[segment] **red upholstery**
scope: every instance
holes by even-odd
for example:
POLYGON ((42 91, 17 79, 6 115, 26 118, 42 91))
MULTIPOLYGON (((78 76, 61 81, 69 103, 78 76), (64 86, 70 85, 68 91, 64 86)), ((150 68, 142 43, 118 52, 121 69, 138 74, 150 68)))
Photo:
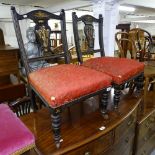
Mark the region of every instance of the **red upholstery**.
POLYGON ((111 85, 111 77, 103 73, 81 66, 68 64, 63 64, 65 65, 60 65, 52 67, 47 67, 31 73, 29 75, 29 81, 32 86, 36 89, 51 107, 55 108, 60 106, 77 98, 81 96, 89 94, 101 89, 102 89, 111 85))
POLYGON ((100 58, 93 58, 88 60, 83 63, 83 66, 85 66, 107 74, 111 76, 114 83, 119 84, 121 84, 127 80, 131 78, 137 74, 143 72, 144 68, 144 64, 132 59, 123 58, 107 57, 104 57, 100 58))

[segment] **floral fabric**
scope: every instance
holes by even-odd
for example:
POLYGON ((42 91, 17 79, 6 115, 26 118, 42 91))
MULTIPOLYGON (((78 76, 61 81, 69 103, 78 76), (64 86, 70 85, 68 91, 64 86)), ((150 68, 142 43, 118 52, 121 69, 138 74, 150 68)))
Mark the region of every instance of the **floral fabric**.
POLYGON ((123 58, 109 57, 103 57, 99 58, 93 58, 88 60, 83 63, 83 66, 88 67, 95 70, 100 71, 107 74, 108 75, 112 77, 113 82, 117 84, 121 84, 127 80, 131 78, 137 74, 143 72, 144 70, 144 63, 142 63, 132 59, 123 58))
POLYGON ((110 86, 111 84, 111 77, 103 73, 81 66, 69 64, 64 64, 62 65, 58 65, 53 67, 49 67, 43 68, 37 71, 33 72, 29 74, 29 81, 30 83, 36 90, 46 101, 51 107, 55 108, 67 103, 77 98, 82 96, 110 86))

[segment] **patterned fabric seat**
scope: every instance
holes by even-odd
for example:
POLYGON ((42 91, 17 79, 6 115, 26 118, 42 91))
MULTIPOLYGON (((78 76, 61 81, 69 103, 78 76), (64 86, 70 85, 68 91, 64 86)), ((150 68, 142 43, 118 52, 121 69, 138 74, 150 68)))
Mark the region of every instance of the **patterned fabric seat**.
POLYGON ((43 68, 37 71, 33 72, 29 74, 29 81, 33 88, 42 95, 42 96, 51 107, 54 108, 58 107, 82 96, 93 93, 104 88, 110 87, 111 83, 111 77, 105 74, 82 66, 67 64, 63 64, 65 65, 60 65, 53 67, 49 67, 43 68))
POLYGON ((14 155, 18 154, 18 155, 23 153, 27 151, 35 146, 35 140, 34 136, 26 127, 20 120, 10 109, 6 104, 0 104, 0 134, 1 132, 0 139, 0 155, 5 155, 14 154, 14 155))
POLYGON ((112 77, 112 79, 113 83, 118 84, 118 85, 123 83, 136 75, 140 74, 144 69, 144 63, 141 63, 135 60, 131 59, 122 58, 108 57, 103 57, 99 58, 93 58, 88 60, 83 63, 83 66, 85 66, 107 74, 112 77))

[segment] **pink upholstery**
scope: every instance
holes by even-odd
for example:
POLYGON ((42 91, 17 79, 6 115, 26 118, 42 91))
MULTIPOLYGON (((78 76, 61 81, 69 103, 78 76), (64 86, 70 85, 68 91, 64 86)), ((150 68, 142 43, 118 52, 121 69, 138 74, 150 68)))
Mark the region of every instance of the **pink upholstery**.
POLYGON ((29 81, 32 86, 37 90, 50 106, 54 108, 60 106, 77 98, 90 93, 96 92, 96 91, 110 86, 111 84, 111 77, 103 73, 81 66, 69 64, 63 64, 65 65, 60 65, 52 67, 47 67, 31 73, 29 75, 29 81))
POLYGON ((127 80, 131 78, 137 74, 143 72, 144 68, 144 64, 132 59, 121 58, 109 57, 104 57, 100 58, 93 58, 88 60, 83 63, 83 66, 88 67, 95 70, 100 71, 107 74, 112 77, 113 82, 117 84, 121 84, 127 80))
POLYGON ((18 152, 24 152, 23 150, 27 151, 30 147, 34 146, 35 142, 34 136, 33 135, 20 120, 10 109, 6 104, 0 104, 0 155, 21 154, 18 152))

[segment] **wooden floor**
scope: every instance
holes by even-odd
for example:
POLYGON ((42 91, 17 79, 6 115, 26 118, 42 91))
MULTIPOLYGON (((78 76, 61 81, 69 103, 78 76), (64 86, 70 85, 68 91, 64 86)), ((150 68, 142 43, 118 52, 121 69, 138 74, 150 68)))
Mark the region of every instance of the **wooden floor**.
MULTIPOLYGON (((114 111, 113 106, 112 104, 109 104, 108 119, 100 114, 97 96, 96 98, 91 98, 83 103, 74 105, 70 108, 66 109, 67 110, 63 112, 62 116, 63 122, 61 128, 61 132, 62 138, 61 147, 58 149, 56 148, 53 140, 53 136, 51 128, 51 121, 50 114, 47 108, 44 108, 34 113, 31 113, 22 117, 21 118, 21 119, 26 125, 34 134, 36 139, 36 145, 42 155, 56 155, 61 154, 85 144, 102 135, 118 125, 125 119, 133 107, 137 106, 140 101, 140 99, 132 96, 124 96, 121 100, 121 102, 119 106, 119 109, 114 111), (101 127, 105 127, 105 129, 101 131, 100 129, 101 127)), ((35 154, 34 152, 31 154, 35 154)))

